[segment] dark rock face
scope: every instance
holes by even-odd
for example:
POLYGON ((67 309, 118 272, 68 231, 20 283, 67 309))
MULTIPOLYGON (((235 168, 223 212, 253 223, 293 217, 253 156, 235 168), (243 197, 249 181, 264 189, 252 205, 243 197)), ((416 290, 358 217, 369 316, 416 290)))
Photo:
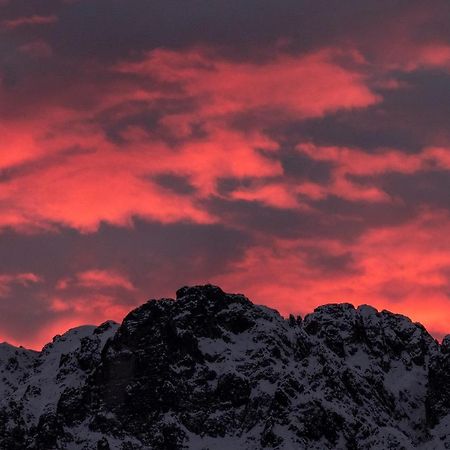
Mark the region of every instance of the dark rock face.
POLYGON ((269 308, 254 305, 242 295, 225 294, 219 287, 209 285, 180 288, 175 299, 152 300, 131 312, 120 326, 108 323, 97 328, 59 337, 40 354, 16 353, 10 346, 0 354, 0 368, 9 375, 0 387, 4 395, 0 417, 0 449, 111 449, 120 450, 223 449, 238 448, 246 450, 267 449, 450 449, 450 337, 440 346, 421 325, 413 323, 405 317, 365 306, 356 309, 350 304, 333 304, 320 307, 303 319, 292 317, 285 319, 269 308))

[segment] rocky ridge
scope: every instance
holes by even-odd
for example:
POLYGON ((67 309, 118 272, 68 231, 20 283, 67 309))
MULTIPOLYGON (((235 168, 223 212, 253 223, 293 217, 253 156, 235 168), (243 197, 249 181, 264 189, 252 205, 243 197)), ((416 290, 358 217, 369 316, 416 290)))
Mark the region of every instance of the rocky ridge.
POLYGON ((291 316, 286 319, 267 307, 254 305, 243 295, 226 294, 215 285, 180 288, 175 299, 151 300, 128 314, 120 325, 108 321, 99 327, 79 327, 57 337, 40 352, 0 344, 0 448, 11 449, 159 450, 184 449, 218 450, 236 448, 247 450, 262 449, 443 449, 450 448, 450 336, 439 345, 422 326, 403 316, 365 306, 354 308, 350 303, 323 305, 304 318, 291 316))

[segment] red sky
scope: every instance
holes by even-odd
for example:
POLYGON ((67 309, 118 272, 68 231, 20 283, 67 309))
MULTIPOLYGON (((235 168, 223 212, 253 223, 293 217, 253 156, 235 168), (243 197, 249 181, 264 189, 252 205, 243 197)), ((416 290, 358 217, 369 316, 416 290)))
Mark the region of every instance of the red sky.
POLYGON ((181 285, 211 282, 287 313, 304 314, 323 303, 343 301, 389 309, 421 322, 438 338, 450 331, 450 37, 450 4, 446 1, 342 1, 195 0, 188 5, 180 0, 39 0, 0 0, 0 340, 37 348, 71 326, 120 318, 148 298, 171 296, 181 285))

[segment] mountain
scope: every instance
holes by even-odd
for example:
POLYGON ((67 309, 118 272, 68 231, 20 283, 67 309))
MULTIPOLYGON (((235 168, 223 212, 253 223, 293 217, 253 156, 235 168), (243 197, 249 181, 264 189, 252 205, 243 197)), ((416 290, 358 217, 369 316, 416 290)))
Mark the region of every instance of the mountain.
POLYGON ((98 327, 86 326, 70 330, 37 352, 0 343, 0 448, 7 450, 23 449, 106 450, 190 450, 323 449, 450 449, 450 336, 439 345, 421 325, 403 316, 365 306, 355 308, 347 303, 321 306, 303 319, 291 316, 287 320, 270 308, 255 305, 242 295, 226 294, 217 286, 207 285, 181 288, 176 299, 151 300, 129 313, 120 325, 109 321, 98 327))

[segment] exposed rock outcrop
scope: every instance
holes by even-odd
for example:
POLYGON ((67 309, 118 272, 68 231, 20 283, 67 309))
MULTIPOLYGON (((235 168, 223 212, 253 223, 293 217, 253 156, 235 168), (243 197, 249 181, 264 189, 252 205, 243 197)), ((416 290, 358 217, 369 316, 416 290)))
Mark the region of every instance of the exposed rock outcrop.
POLYGON ((0 447, 10 449, 115 449, 119 450, 224 449, 234 448, 247 449, 442 449, 450 447, 450 337, 440 345, 422 327, 403 316, 365 306, 355 308, 349 304, 333 304, 320 307, 304 318, 283 318, 274 310, 252 304, 245 296, 227 294, 215 285, 180 288, 175 299, 151 300, 128 314, 120 326, 109 322, 97 328, 81 327, 58 337, 39 354, 8 346, 0 347, 0 370, 5 375, 0 384, 3 400, 0 418, 0 447))

